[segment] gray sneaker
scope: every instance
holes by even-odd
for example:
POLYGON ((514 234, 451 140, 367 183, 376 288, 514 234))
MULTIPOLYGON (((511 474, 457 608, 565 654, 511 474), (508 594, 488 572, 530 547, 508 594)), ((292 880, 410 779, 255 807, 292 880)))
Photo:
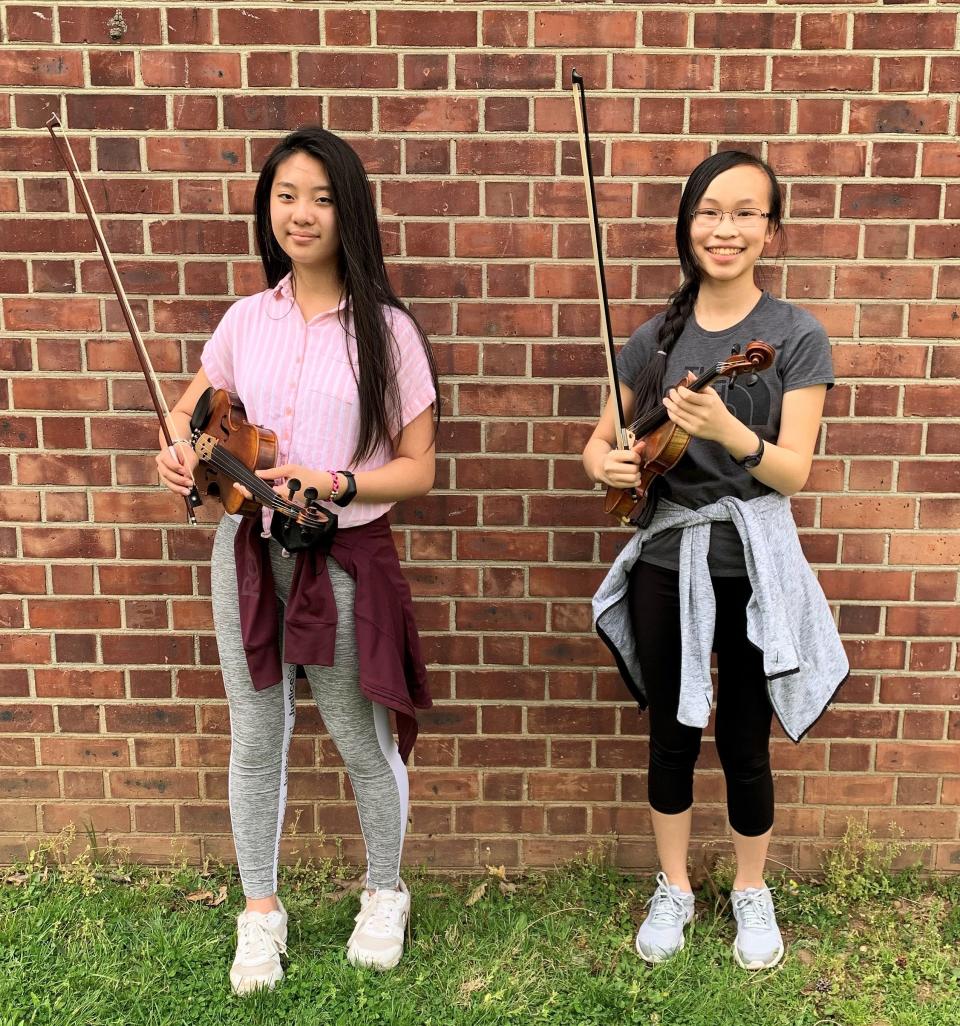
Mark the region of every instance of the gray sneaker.
POLYGON ((772 896, 768 887, 731 891, 731 902, 738 929, 733 948, 735 959, 742 968, 753 970, 774 967, 784 956, 784 944, 777 924, 772 896))
POLYGON ((657 888, 649 901, 650 910, 636 936, 636 951, 648 963, 657 963, 670 958, 684 947, 684 926, 694 918, 695 897, 692 893, 683 891, 675 885, 670 885, 666 875, 661 871, 657 876, 657 888))

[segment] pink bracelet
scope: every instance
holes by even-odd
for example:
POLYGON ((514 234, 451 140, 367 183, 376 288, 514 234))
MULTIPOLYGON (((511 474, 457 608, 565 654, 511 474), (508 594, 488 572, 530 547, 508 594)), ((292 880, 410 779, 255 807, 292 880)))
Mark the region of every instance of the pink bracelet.
POLYGON ((339 477, 337 472, 332 470, 327 471, 331 476, 332 480, 330 493, 327 501, 330 501, 339 494, 339 477))

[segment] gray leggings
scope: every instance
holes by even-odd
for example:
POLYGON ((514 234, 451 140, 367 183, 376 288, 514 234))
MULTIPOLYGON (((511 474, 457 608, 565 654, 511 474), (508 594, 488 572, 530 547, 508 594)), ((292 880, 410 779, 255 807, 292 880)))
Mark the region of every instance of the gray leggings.
MULTIPOLYGON (((283 681, 260 692, 253 689, 241 638, 234 545, 237 522, 225 515, 215 534, 211 570, 213 616, 230 716, 232 742, 229 769, 229 800, 233 833, 244 894, 252 899, 270 896, 277 892, 277 871, 287 789, 288 754, 295 720, 295 665, 283 663, 283 681)), ((334 667, 304 666, 315 703, 346 767, 354 791, 367 852, 369 888, 396 888, 408 809, 408 780, 405 766, 398 753, 386 708, 367 699, 360 691, 353 613, 355 582, 330 556, 326 559, 338 611, 334 667)), ((281 629, 283 608, 291 584, 295 561, 271 538, 269 548, 281 629)))

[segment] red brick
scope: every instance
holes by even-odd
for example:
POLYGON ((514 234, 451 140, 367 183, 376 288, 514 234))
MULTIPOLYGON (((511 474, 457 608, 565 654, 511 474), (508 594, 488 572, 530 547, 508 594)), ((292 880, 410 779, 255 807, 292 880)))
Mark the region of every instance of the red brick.
POLYGON ((936 100, 864 100, 856 99, 851 101, 850 116, 850 131, 869 133, 906 133, 911 132, 929 134, 945 132, 949 115, 949 107, 946 101, 936 100))
POLYGON ((82 54, 78 51, 44 50, 14 50, 0 53, 0 84, 21 87, 29 86, 74 87, 83 86, 82 54))
POLYGON ((241 83, 241 59, 239 54, 222 51, 209 52, 199 51, 176 51, 164 49, 160 51, 146 51, 141 56, 141 69, 144 85, 169 89, 174 88, 238 88, 241 83))
POLYGON ((312 8, 301 9, 288 7, 270 8, 231 8, 218 9, 219 41, 221 45, 249 45, 253 40, 258 44, 278 44, 298 47, 320 43, 318 12, 312 8))
POLYGON ((790 119, 790 105, 788 100, 731 97, 718 99, 694 97, 690 105, 690 131, 700 134, 717 132, 747 135, 766 135, 786 133, 789 129, 790 119))
POLYGON ((505 11, 487 10, 482 12, 482 40, 484 46, 495 47, 524 48, 528 42, 528 20, 526 11, 505 11))
POLYGON ((953 49, 956 38, 956 17, 951 13, 931 13, 911 11, 907 13, 887 13, 857 12, 854 17, 853 48, 870 50, 953 49))
POLYGON ((779 55, 773 57, 773 73, 772 84, 773 90, 790 92, 869 91, 872 86, 872 58, 849 55, 813 55, 793 56, 779 55))
POLYGON ((380 102, 380 125, 386 131, 425 132, 435 131, 476 133, 479 123, 479 110, 476 99, 444 97, 433 97, 410 99, 385 97, 380 102))
POLYGON ((912 183, 908 185, 843 185, 841 191, 841 216, 860 219, 893 217, 902 218, 927 218, 936 217, 939 211, 940 187, 935 185, 919 185, 912 183))
POLYGON ((680 90, 706 90, 712 88, 714 73, 714 57, 710 55, 677 55, 615 54, 613 61, 613 88, 624 89, 680 90))
MULTIPOLYGON (((103 7, 86 6, 82 7, 71 6, 59 10, 60 40, 64 43, 74 43, 87 42, 112 45, 116 42, 110 38, 109 24, 117 8, 113 6, 103 7)), ((123 20, 127 26, 122 39, 124 45, 158 45, 162 43, 160 10, 129 8, 123 12, 123 20)))
POLYGON ((771 141, 769 148, 769 159, 779 174, 790 175, 828 174, 843 176, 861 176, 865 170, 866 144, 856 142, 813 142, 771 141))
POLYGON ((460 141, 457 148, 457 169, 460 174, 501 175, 522 174, 532 176, 542 176, 552 174, 555 164, 555 149, 553 143, 543 140, 526 140, 513 142, 506 148, 500 140, 477 140, 460 141))
POLYGON ((532 53, 506 54, 482 52, 474 54, 456 54, 455 79, 457 88, 476 90, 515 90, 520 89, 537 90, 553 88, 556 76, 554 59, 550 56, 532 53))
POLYGON ((792 14, 759 13, 745 14, 724 11, 713 13, 696 13, 694 28, 694 45, 701 48, 718 50, 733 49, 789 49, 792 45, 795 32, 795 20, 792 14))
POLYGON ((536 46, 554 46, 566 49, 575 47, 606 48, 633 48, 636 43, 636 16, 633 12, 617 11, 592 11, 588 18, 577 12, 548 11, 535 13, 534 38, 536 46))

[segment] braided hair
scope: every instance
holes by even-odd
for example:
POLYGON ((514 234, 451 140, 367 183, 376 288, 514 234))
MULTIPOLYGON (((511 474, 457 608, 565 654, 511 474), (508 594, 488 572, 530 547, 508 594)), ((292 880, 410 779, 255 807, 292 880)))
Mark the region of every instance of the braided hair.
POLYGON ((672 294, 657 336, 657 351, 641 372, 635 384, 634 419, 638 418, 661 403, 664 392, 664 374, 667 358, 683 331, 687 320, 693 312, 698 295, 703 273, 694 253, 690 237, 692 215, 711 182, 720 174, 734 167, 744 165, 756 167, 769 176, 771 191, 768 224, 774 231, 781 231, 782 197, 780 186, 771 167, 758 157, 744 151, 730 150, 719 152, 702 161, 689 176, 681 196, 676 226, 676 244, 683 277, 681 286, 672 294))

